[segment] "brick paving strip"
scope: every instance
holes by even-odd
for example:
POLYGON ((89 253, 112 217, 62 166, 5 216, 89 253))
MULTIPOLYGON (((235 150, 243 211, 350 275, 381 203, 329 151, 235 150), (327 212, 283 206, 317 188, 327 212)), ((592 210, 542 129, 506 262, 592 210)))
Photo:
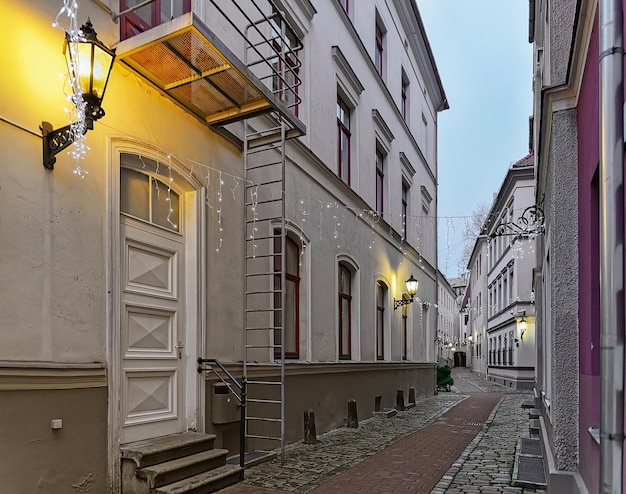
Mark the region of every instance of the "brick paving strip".
POLYGON ((282 466, 279 458, 246 469, 245 478, 243 482, 220 491, 220 494, 262 494, 288 492, 293 493, 306 493, 404 437, 429 425, 465 397, 457 394, 442 393, 438 395, 420 399, 414 408, 400 412, 392 418, 374 417, 360 421, 358 429, 344 427, 319 435, 317 444, 311 445, 296 443, 286 446, 285 461, 282 466))
POLYGON ((379 453, 365 460, 349 470, 335 477, 328 482, 311 491, 311 494, 362 494, 399 493, 428 494, 478 433, 502 397, 500 393, 482 393, 472 395, 454 407, 430 425, 396 442, 379 453))
POLYGON ((392 419, 375 418, 364 421, 358 429, 343 428, 321 436, 317 445, 298 445, 286 454, 285 464, 281 466, 278 460, 247 469, 245 482, 222 490, 223 494, 301 493, 328 494, 428 493, 442 477, 481 429, 502 396, 498 393, 480 393, 463 400, 464 395, 442 394, 419 401, 416 408, 400 413, 392 419))

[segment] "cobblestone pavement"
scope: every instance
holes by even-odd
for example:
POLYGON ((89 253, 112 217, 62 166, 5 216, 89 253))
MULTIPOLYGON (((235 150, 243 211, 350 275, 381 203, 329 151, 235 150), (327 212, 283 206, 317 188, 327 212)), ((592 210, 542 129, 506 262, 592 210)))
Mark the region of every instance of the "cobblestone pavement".
POLYGON ((547 493, 542 489, 532 489, 510 486, 511 473, 517 442, 520 437, 530 437, 528 413, 521 408, 522 403, 532 398, 532 392, 518 392, 488 381, 465 369, 455 369, 454 376, 457 381, 478 387, 483 391, 504 393, 502 400, 492 413, 490 419, 453 465, 434 488, 431 494, 469 494, 480 493, 489 494, 493 493, 514 494, 547 493))
POLYGON ((358 429, 343 428, 319 436, 316 445, 293 444, 286 449, 284 466, 278 458, 247 469, 244 482, 221 490, 219 494, 234 494, 305 493, 318 494, 343 493, 427 493, 433 485, 432 493, 471 494, 517 493, 521 494, 542 493, 546 491, 511 487, 510 480, 516 444, 519 436, 528 436, 528 415, 521 407, 521 403, 530 398, 530 393, 515 391, 487 381, 464 369, 454 369, 455 382, 452 391, 419 400, 416 407, 402 412, 391 418, 376 417, 360 422, 358 429), (487 419, 471 422, 472 408, 485 408, 481 403, 488 399, 487 393, 502 393, 492 398, 487 413, 493 409, 487 419), (455 412, 440 417, 461 402, 465 403, 456 410, 467 415, 465 422, 454 422, 455 412), (435 450, 446 450, 450 458, 436 458, 435 450), (446 443, 445 436, 457 446, 456 450, 446 443), (436 465, 452 465, 445 472, 436 465), (365 480, 365 487, 358 487, 356 480, 365 480), (376 469, 378 478, 366 476, 376 469), (397 470, 400 463, 405 470, 397 470), (473 394, 484 392, 485 396, 473 394), (411 469, 406 471, 408 461, 411 469), (429 448, 428 441, 434 441, 429 448))

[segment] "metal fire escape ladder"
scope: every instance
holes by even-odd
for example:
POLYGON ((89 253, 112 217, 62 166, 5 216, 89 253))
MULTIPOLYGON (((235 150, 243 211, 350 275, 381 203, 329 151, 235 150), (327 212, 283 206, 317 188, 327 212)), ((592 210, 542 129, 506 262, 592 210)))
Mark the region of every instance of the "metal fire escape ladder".
MULTIPOLYGON (((244 236, 245 258, 242 404, 245 408, 245 432, 250 448, 261 449, 279 442, 284 458, 285 428, 285 323, 286 294, 285 162, 286 140, 306 134, 306 127, 298 118, 300 67, 299 52, 302 48, 299 38, 273 0, 207 0, 198 13, 188 12, 120 42, 117 48, 118 58, 191 114, 242 150, 245 170, 244 236)), ((203 363, 217 362, 214 358, 199 358, 201 372, 203 363)))
MULTIPOLYGON (((278 112, 273 112, 266 116, 247 119, 243 121, 243 154, 246 184, 245 205, 245 272, 244 297, 243 374, 247 384, 246 437, 261 449, 274 449, 279 442, 283 462, 285 442, 285 331, 286 283, 285 167, 286 140, 302 133, 278 112)), ((247 42, 244 61, 247 67, 254 67, 269 62, 272 69, 265 77, 258 76, 269 86, 273 94, 289 108, 294 108, 300 101, 297 92, 298 81, 297 72, 300 65, 296 55, 300 47, 290 46, 285 17, 274 8, 271 18, 263 14, 259 22, 250 22, 243 37, 247 42)))

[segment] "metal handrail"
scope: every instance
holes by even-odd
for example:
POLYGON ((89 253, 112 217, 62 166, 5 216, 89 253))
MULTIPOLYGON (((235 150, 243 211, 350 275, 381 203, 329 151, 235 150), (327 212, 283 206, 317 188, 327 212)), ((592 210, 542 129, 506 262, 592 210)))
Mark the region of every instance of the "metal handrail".
MULTIPOLYGON (((246 381, 245 375, 240 382, 231 374, 219 360, 215 359, 205 359, 200 356, 197 360, 198 364, 197 370, 199 374, 205 371, 209 371, 213 372, 234 396, 239 401, 240 407, 240 443, 239 464, 243 472, 245 465, 245 448, 246 426, 246 381), (211 365, 216 365, 240 391, 238 395, 227 381, 211 365), (209 364, 208 368, 202 366, 204 364, 209 364)), ((243 479, 243 473, 241 475, 241 479, 243 479)))

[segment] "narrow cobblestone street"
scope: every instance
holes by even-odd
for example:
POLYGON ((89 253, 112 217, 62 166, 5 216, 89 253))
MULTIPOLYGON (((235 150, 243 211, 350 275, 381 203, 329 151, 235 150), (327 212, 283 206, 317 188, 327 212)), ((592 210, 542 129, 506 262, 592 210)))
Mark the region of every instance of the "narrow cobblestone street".
POLYGON ((463 368, 453 370, 455 382, 451 392, 419 400, 415 407, 390 418, 375 417, 361 422, 358 429, 344 428, 321 435, 316 445, 294 444, 287 448, 283 466, 278 458, 247 469, 245 481, 221 491, 222 494, 311 493, 315 494, 440 493, 464 494, 481 493, 516 493, 521 494, 542 493, 546 491, 511 487, 511 479, 516 445, 519 437, 529 437, 528 414, 520 405, 531 397, 531 393, 515 391, 487 381, 463 368))

